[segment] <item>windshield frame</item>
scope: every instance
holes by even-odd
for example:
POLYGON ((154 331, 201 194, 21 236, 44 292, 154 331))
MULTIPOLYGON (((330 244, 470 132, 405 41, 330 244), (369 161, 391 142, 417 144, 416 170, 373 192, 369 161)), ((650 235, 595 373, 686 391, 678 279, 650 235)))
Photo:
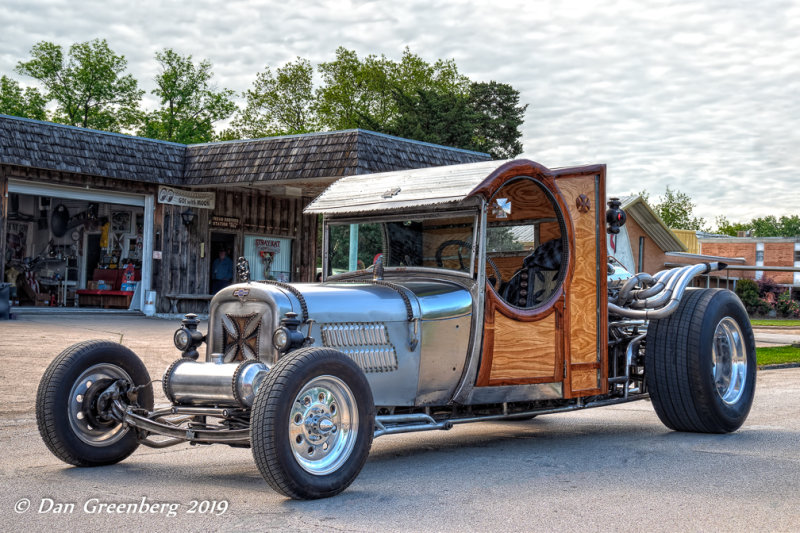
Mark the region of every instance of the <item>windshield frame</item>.
POLYGON ((475 279, 476 273, 475 269, 477 253, 480 209, 474 209, 465 209, 451 210, 433 213, 416 211, 400 212, 385 215, 334 217, 324 216, 322 227, 322 281, 361 274, 372 273, 372 264, 364 269, 328 275, 330 257, 329 253, 330 239, 330 227, 334 225, 362 224, 373 223, 396 222, 411 220, 432 220, 459 217, 472 217, 472 230, 469 272, 434 267, 414 266, 384 266, 385 273, 410 271, 452 275, 475 279))

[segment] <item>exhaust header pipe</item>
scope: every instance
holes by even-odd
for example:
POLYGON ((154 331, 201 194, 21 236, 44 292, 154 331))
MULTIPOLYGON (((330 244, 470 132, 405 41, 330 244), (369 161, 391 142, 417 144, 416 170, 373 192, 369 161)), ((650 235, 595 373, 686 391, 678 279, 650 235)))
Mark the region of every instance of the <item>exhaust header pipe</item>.
POLYGON ((610 314, 636 319, 643 319, 648 320, 665 318, 676 310, 685 291, 691 281, 694 277, 727 268, 728 264, 717 262, 690 265, 665 272, 660 272, 654 277, 637 275, 626 282, 616 299, 616 303, 609 301, 608 307, 610 314), (638 282, 643 286, 639 289, 633 289, 638 282))

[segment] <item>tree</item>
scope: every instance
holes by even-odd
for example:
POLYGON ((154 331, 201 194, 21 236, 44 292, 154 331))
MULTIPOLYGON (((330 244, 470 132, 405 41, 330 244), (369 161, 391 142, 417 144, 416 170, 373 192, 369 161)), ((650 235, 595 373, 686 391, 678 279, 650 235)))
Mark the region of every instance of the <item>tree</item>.
POLYGON ((395 96, 398 114, 391 124, 381 124, 369 117, 364 118, 365 127, 378 131, 411 139, 467 149, 475 149, 473 133, 480 116, 472 109, 468 96, 451 93, 440 93, 430 90, 418 89, 415 94, 409 95, 397 89, 395 96))
POLYGON ((494 158, 511 158, 522 152, 520 129, 528 105, 519 105, 520 93, 509 85, 496 82, 474 83, 460 73, 453 60, 440 60, 430 63, 406 48, 399 61, 372 54, 360 59, 355 51, 339 46, 334 60, 316 66, 323 83, 314 91, 312 66, 306 59, 298 58, 273 72, 267 67, 258 76, 252 89, 244 93, 248 105, 234 120, 232 129, 223 132, 222 138, 254 137, 328 129, 337 130, 363 128, 413 139, 490 153, 494 158))
POLYGON ((453 60, 439 60, 431 65, 406 47, 399 63, 382 56, 370 55, 360 61, 355 51, 339 47, 334 61, 319 64, 318 68, 323 80, 323 85, 317 92, 319 118, 322 125, 332 129, 346 129, 363 127, 367 124, 378 124, 386 128, 391 127, 399 112, 398 94, 413 96, 422 91, 444 94, 467 95, 469 91, 469 79, 459 73, 453 60))
POLYGON ((4 75, 0 77, 0 113, 15 116, 40 120, 44 120, 47 118, 46 105, 46 100, 36 88, 30 87, 22 89, 17 81, 4 75))
POLYGON ((323 79, 323 86, 317 90, 317 110, 320 123, 325 127, 335 130, 358 128, 364 121, 364 117, 371 118, 370 109, 379 109, 383 107, 380 96, 386 94, 382 87, 388 84, 382 69, 376 68, 380 61, 373 56, 368 67, 360 61, 355 51, 339 47, 336 51, 336 57, 334 61, 319 64, 318 69, 323 79))
POLYGON ((213 75, 211 62, 204 60, 195 65, 192 61, 192 56, 181 56, 169 48, 156 53, 156 60, 161 64, 161 71, 155 78, 157 87, 151 92, 160 98, 161 108, 146 115, 139 134, 152 138, 189 144, 207 142, 214 139, 213 123, 229 118, 237 108, 232 100, 234 91, 227 89, 215 90, 210 81, 213 75))
POLYGON ((32 59, 18 63, 16 69, 19 73, 30 76, 40 81, 46 90, 45 99, 56 101, 57 105, 53 118, 57 122, 77 126, 87 127, 110 131, 119 131, 133 126, 139 118, 139 104, 143 91, 139 90, 135 79, 129 74, 124 74, 128 63, 123 56, 117 55, 109 48, 105 40, 96 39, 91 41, 73 44, 65 60, 61 46, 42 40, 31 49, 32 59))
MULTIPOLYGON (((653 209, 661 218, 668 227, 674 229, 697 230, 702 230, 706 222, 704 218, 692 216, 696 205, 688 195, 676 189, 674 190, 667 186, 663 197, 660 197, 658 203, 650 204, 653 209)), ((639 194, 645 201, 649 203, 650 194, 646 191, 641 191, 639 194)))
POLYGON ((752 229, 751 225, 747 223, 730 222, 724 215, 720 215, 715 220, 717 228, 716 233, 737 237, 740 231, 747 231, 752 229))
POLYGON ((519 140, 521 136, 519 128, 524 121, 524 114, 528 105, 519 106, 520 93, 507 84, 492 81, 488 83, 477 82, 470 84, 470 104, 477 117, 473 143, 474 149, 490 153, 494 159, 503 159, 516 157, 524 150, 519 140))
POLYGON ((316 131, 319 127, 316 119, 313 80, 313 67, 309 61, 298 57, 295 62, 290 62, 276 70, 274 76, 268 65, 257 77, 252 89, 246 91, 243 95, 246 100, 246 107, 233 122, 233 127, 240 138, 252 138, 288 134, 296 134, 316 131))
POLYGON ((791 237, 800 236, 800 216, 796 215, 788 216, 781 216, 778 220, 773 214, 765 217, 755 218, 750 222, 755 236, 760 237, 791 237))
POLYGON ((730 223, 724 215, 717 218, 717 232, 728 235, 737 236, 739 231, 747 231, 751 232, 751 236, 758 237, 796 237, 800 236, 800 216, 796 215, 788 216, 782 216, 778 219, 773 215, 769 215, 765 217, 754 218, 749 222, 730 223))

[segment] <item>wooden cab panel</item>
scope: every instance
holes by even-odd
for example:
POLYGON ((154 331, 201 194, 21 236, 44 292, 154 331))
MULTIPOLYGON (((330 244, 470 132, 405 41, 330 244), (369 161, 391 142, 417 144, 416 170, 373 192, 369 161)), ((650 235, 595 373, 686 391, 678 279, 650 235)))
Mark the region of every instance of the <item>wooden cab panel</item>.
POLYGON ((560 382, 563 377, 563 334, 560 308, 555 304, 539 315, 522 317, 509 312, 507 308, 491 288, 487 287, 487 301, 484 325, 483 348, 484 357, 477 382, 477 386, 493 386, 560 382))
POLYGON ((601 167, 595 173, 565 174, 555 178, 556 186, 567 207, 570 224, 570 251, 572 258, 568 289, 565 294, 566 302, 565 322, 566 336, 566 378, 564 386, 565 397, 575 397, 607 392, 607 337, 606 274, 606 253, 604 228, 605 168, 601 167))
MULTIPOLYGON (((551 239, 563 237, 569 251, 564 280, 548 301, 528 310, 510 305, 492 288, 487 286, 486 293, 482 354, 476 386, 490 386, 563 382, 564 397, 579 397, 607 392, 607 350, 606 262, 604 210, 605 192, 605 165, 552 170, 539 167, 523 177, 531 178, 551 195, 551 200, 564 219, 561 224, 546 209, 540 213, 534 202, 520 194, 523 190, 505 186, 521 176, 499 176, 487 190, 489 199, 501 196, 512 200, 512 219, 521 212, 534 211, 541 222, 537 228, 537 245, 551 239), (516 213, 513 206, 520 206, 516 213)), ((504 279, 513 272, 514 263, 506 257, 496 257, 495 262, 504 279)))

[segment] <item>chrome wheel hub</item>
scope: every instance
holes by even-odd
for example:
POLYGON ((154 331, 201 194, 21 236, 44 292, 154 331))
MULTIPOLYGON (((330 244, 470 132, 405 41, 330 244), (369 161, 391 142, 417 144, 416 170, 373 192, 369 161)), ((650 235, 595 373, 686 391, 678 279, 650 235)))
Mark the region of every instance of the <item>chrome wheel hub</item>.
POLYGON ((353 393, 343 381, 333 376, 325 375, 313 379, 304 386, 294 400, 289 418, 289 436, 292 452, 299 465, 308 472, 315 475, 325 475, 335 471, 348 459, 354 447, 358 429, 358 411, 353 393))
POLYGON ((128 432, 121 423, 104 418, 96 412, 96 403, 99 391, 92 386, 105 382, 109 385, 115 380, 124 379, 132 383, 130 376, 120 367, 110 364, 98 364, 87 369, 74 382, 70 392, 67 414, 70 426, 77 437, 82 441, 93 446, 108 446, 118 441, 128 432))
POLYGON ((741 330, 737 322, 733 318, 725 316, 717 325, 714 335, 712 349, 713 374, 716 391, 723 402, 729 405, 736 404, 743 395, 747 378, 747 355, 741 330))

